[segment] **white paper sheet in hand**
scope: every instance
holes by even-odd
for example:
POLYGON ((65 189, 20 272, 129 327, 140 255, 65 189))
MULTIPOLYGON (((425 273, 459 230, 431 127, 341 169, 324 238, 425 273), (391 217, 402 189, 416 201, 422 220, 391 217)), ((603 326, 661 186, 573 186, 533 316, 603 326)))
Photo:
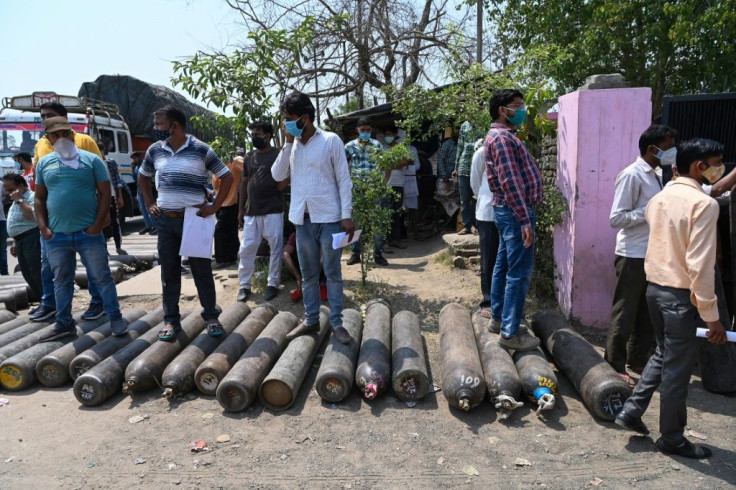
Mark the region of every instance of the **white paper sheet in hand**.
POLYGON ((355 230, 352 240, 348 240, 348 234, 344 232, 336 233, 333 234, 333 249, 337 249, 342 248, 357 241, 360 238, 362 230, 355 230))
POLYGON ((214 233, 216 221, 216 217, 214 214, 204 218, 197 216, 198 208, 189 207, 185 209, 182 238, 179 254, 183 256, 211 259, 214 233))

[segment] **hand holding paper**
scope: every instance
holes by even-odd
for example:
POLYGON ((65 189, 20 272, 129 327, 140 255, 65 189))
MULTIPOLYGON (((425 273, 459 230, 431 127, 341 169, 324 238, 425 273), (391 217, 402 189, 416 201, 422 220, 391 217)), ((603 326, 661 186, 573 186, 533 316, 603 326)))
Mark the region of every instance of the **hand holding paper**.
POLYGON ((359 240, 362 230, 355 230, 353 234, 352 241, 349 237, 349 234, 344 232, 336 233, 333 234, 333 249, 337 249, 342 248, 359 240))

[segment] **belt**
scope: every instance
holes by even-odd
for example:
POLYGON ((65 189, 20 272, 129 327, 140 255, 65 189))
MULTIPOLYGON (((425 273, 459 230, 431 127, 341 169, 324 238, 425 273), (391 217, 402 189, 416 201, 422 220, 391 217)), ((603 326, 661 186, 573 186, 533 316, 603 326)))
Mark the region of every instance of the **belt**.
POLYGON ((161 210, 161 215, 171 218, 183 218, 185 214, 183 211, 176 212, 172 211, 167 211, 161 210))

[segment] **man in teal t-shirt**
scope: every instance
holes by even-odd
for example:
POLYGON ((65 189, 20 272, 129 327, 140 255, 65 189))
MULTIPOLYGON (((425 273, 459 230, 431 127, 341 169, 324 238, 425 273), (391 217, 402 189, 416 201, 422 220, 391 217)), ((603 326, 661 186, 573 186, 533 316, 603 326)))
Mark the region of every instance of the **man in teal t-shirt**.
POLYGON ((114 335, 123 335, 128 328, 121 314, 115 286, 107 261, 106 243, 102 230, 109 211, 111 192, 107 170, 103 161, 94 154, 77 148, 74 143, 74 132, 65 117, 51 117, 44 121, 45 136, 54 147, 54 152, 42 158, 37 165, 36 176, 35 210, 40 232, 48 248, 49 261, 54 273, 54 286, 57 308, 55 328, 41 341, 48 341, 76 334, 75 322, 71 314, 71 306, 74 289, 73 283, 76 266, 76 252, 80 255, 90 281, 96 285, 102 299, 104 312, 108 314, 114 335))

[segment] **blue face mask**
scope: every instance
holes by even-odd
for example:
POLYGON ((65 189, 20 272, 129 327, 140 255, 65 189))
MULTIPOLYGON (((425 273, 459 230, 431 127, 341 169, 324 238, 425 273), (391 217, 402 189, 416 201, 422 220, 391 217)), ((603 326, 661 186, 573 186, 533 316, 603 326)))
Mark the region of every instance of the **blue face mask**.
POLYGON ((359 132, 359 139, 366 141, 371 139, 371 133, 369 132, 359 132))
POLYGON ((391 144, 395 139, 395 137, 393 136, 385 136, 384 139, 387 144, 391 144))
POLYGON ((16 171, 20 171, 21 170, 21 166, 20 162, 14 161, 14 167, 16 171))
POLYGON ((514 116, 510 118, 507 116, 508 123, 514 126, 519 126, 523 124, 526 118, 527 113, 526 108, 516 109, 506 107, 506 109, 510 109, 514 111, 514 116))
POLYGON ((299 117, 298 119, 291 121, 285 121, 284 126, 287 133, 296 138, 300 137, 304 131, 304 127, 300 128, 298 126, 299 117))

